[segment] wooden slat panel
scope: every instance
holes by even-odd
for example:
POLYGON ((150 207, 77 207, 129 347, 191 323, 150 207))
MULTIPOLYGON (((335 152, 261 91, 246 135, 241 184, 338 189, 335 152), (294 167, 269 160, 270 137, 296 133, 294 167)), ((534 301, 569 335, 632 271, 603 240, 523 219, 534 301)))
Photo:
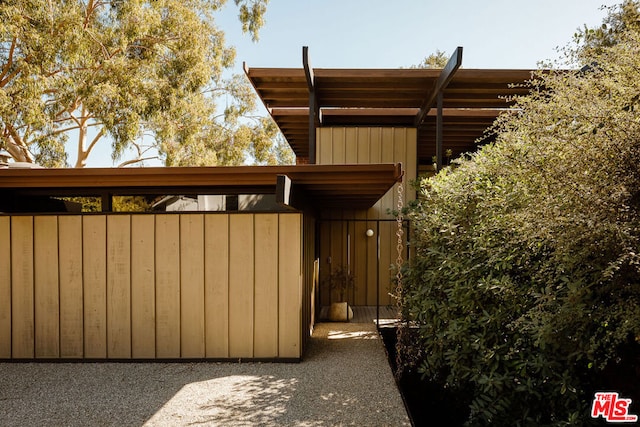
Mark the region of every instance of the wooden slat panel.
POLYGON ((35 358, 58 358, 60 354, 59 341, 59 296, 58 273, 58 225, 56 216, 36 216, 34 220, 34 261, 35 271, 34 276, 35 288, 35 358))
POLYGON ((253 357, 254 319, 254 232, 253 215, 243 214, 230 215, 229 258, 230 262, 229 273, 229 355, 233 358, 253 357))
POLYGON ((333 159, 332 136, 332 128, 318 128, 317 131, 317 138, 316 142, 317 146, 316 150, 318 154, 316 160, 318 164, 332 164, 333 159))
POLYGON ((358 164, 358 138, 359 128, 345 128, 345 164, 358 164))
POLYGON ((181 215, 180 227, 181 295, 181 357, 186 358, 201 358, 205 356, 205 337, 204 326, 205 322, 204 309, 204 222, 202 214, 192 215, 181 215))
POLYGON ((33 217, 27 216, 12 217, 11 243, 12 283, 12 358, 34 358, 34 288, 33 255, 33 217))
MULTIPOLYGON (((370 131, 370 144, 369 155, 370 163, 374 164, 381 163, 382 157, 382 128, 372 128, 370 131)), ((368 212, 368 216, 371 218, 380 218, 384 212, 382 209, 382 202, 378 201, 368 212)))
POLYGON ((279 267, 279 358, 301 358, 301 236, 301 214, 281 214, 279 220, 279 257, 281 261, 279 267))
POLYGON ((96 216, 83 216, 83 265, 84 287, 83 293, 84 299, 84 358, 107 358, 107 329, 106 308, 107 302, 106 279, 106 217, 102 215, 96 216))
POLYGON ((229 358, 229 228, 229 215, 205 215, 205 305, 206 357, 213 358, 229 358))
POLYGON ((155 243, 155 221, 153 215, 132 215, 131 220, 131 310, 132 358, 152 358, 156 357, 155 344, 156 331, 155 306, 155 255, 154 251, 155 243))
POLYGON ((131 357, 131 233, 131 219, 129 215, 108 215, 107 220, 107 340, 108 344, 107 351, 108 358, 126 359, 131 357))
POLYGON ((12 300, 11 291, 11 242, 10 238, 11 234, 11 228, 10 217, 0 217, 0 358, 5 359, 11 357, 11 317, 12 313, 11 304, 12 300))
POLYGON ((346 160, 345 134, 344 128, 332 128, 332 157, 331 164, 345 164, 346 160))
MULTIPOLYGON (((255 323, 254 358, 275 358, 278 354, 278 233, 278 215, 270 214, 256 214, 255 219, 255 323)), ((286 258, 281 262, 289 262, 286 258)))
POLYGON ((356 137, 357 153, 357 164, 369 164, 371 155, 370 153, 371 137, 372 128, 358 128, 358 132, 356 137))
POLYGON ((406 159, 403 162, 403 168, 405 171, 404 183, 405 181, 405 201, 415 200, 416 196, 416 192, 414 186, 409 184, 409 183, 417 178, 417 129, 413 128, 406 129, 407 135, 406 159))
POLYGON ((179 215, 156 215, 156 236, 155 241, 156 249, 156 353, 158 358, 180 358, 180 249, 179 245, 180 239, 179 215))
POLYGON ((83 273, 82 216, 64 216, 58 218, 59 240, 60 298, 60 357, 65 358, 83 358, 83 326, 83 273))

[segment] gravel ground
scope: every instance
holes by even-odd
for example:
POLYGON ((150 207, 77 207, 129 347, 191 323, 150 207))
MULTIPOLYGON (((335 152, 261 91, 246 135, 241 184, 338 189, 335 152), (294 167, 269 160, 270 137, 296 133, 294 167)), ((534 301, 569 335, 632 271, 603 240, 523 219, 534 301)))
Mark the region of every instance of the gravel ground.
POLYGON ((0 426, 185 426, 189 425, 232 426, 410 426, 409 420, 391 373, 382 344, 373 324, 335 323, 322 323, 317 325, 304 361, 298 363, 0 363, 0 426))

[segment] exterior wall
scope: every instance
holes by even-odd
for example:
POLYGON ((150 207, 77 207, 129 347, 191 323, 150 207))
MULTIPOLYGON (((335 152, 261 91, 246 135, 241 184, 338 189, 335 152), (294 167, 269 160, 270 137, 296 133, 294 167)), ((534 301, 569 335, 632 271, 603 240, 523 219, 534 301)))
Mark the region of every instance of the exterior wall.
POLYGON ((303 327, 302 244, 303 215, 299 213, 252 213, 212 214, 133 214, 0 216, 0 358, 5 359, 296 359, 301 358, 305 331, 303 327))
MULTIPOLYGON (((386 305, 393 304, 393 299, 389 295, 392 283, 390 266, 395 263, 397 256, 397 224, 389 211, 397 210, 398 198, 398 183, 373 207, 365 211, 357 211, 345 209, 322 212, 320 220, 320 281, 324 283, 328 274, 338 265, 350 265, 356 283, 355 290, 349 297, 349 302, 354 305, 386 305), (368 238, 365 233, 368 228, 374 230, 374 236, 368 238)), ((357 164, 402 163, 404 171, 404 190, 402 194, 404 203, 415 199, 416 194, 410 183, 417 178, 417 128, 363 127, 329 127, 317 129, 317 164, 357 164)), ((335 295, 331 296, 325 290, 321 295, 321 303, 325 305, 337 300, 335 295)))

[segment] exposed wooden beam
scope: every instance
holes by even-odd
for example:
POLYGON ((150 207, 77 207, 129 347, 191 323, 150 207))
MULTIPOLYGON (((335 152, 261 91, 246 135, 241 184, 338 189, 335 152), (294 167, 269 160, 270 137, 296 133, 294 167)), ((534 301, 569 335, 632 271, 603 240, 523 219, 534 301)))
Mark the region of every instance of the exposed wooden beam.
POLYGON ((303 46, 303 65, 309 93, 309 154, 309 164, 316 164, 316 127, 319 125, 320 119, 318 104, 316 96, 314 72, 310 64, 308 46, 303 46))
POLYGON ((308 46, 303 46, 303 66, 308 87, 309 92, 315 91, 315 84, 314 71, 310 65, 309 58, 309 51, 308 46))
POLYGON ((417 128, 421 124, 437 97, 446 87, 462 64, 462 54, 463 48, 459 46, 456 49, 441 72, 429 96, 425 99, 415 120, 414 124, 417 128))
POLYGON ((437 95, 437 105, 436 128, 436 163, 435 167, 437 173, 442 169, 443 163, 443 96, 442 91, 439 91, 437 95))

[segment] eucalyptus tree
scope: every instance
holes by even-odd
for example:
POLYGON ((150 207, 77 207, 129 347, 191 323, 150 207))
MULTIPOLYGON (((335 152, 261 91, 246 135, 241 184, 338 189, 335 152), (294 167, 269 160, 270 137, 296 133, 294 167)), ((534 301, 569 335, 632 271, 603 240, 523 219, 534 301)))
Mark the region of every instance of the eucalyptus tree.
MULTIPOLYGON (((127 164, 139 162, 150 157, 159 157, 168 165, 239 164, 249 152, 258 162, 268 161, 277 128, 265 118, 254 117, 255 99, 246 81, 237 76, 229 77, 227 71, 235 61, 235 50, 226 44, 224 34, 215 24, 216 16, 227 0, 7 0, 0 3, 0 144, 16 161, 40 163, 49 166, 68 165, 68 154, 64 147, 75 146, 77 168, 85 166, 88 156, 97 145, 110 143, 113 160, 127 164), (132 158, 121 158, 126 151, 135 153, 132 158)), ((242 29, 257 41, 268 0, 234 0, 242 29)))

